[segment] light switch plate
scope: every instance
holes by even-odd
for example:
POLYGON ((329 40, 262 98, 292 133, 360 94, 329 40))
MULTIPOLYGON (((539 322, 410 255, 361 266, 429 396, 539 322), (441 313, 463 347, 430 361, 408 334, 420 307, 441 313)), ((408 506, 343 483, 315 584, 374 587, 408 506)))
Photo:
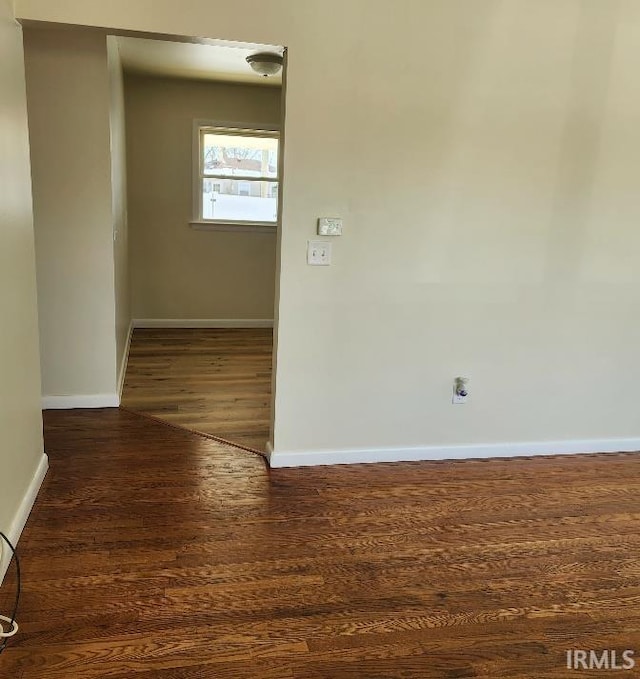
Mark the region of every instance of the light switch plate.
POLYGON ((332 244, 325 241, 310 241, 308 241, 307 258, 307 264, 315 266, 327 266, 331 264, 332 244))
POLYGON ((318 235, 329 236, 338 236, 342 235, 343 222, 341 218, 336 217, 330 218, 326 217, 318 219, 318 235))

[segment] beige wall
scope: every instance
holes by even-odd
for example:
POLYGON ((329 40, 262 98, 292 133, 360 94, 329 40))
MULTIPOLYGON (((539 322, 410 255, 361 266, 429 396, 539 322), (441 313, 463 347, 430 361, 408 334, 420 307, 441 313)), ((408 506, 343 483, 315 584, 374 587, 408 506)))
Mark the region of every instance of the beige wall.
POLYGON ((251 124, 280 124, 280 88, 239 85, 128 75, 125 80, 128 141, 129 199, 133 316, 138 319, 273 319, 276 234, 251 233, 205 232, 191 229, 188 222, 192 219, 192 137, 194 120, 200 119, 251 124))
POLYGON ((116 350, 114 276, 113 203, 110 152, 110 89, 105 36, 98 33, 36 29, 25 29, 24 38, 33 185, 43 396, 112 395, 116 394, 116 350))
MULTIPOLYGON (((0 341, 0 530, 15 537, 15 525, 21 503, 42 457, 42 426, 40 408, 40 372, 39 368, 35 265, 24 72, 21 31, 14 21, 10 1, 0 0, 0 146, 0 290, 0 313, 2 320, 0 341)), ((3 568, 0 563, 0 581, 3 568)))
POLYGON ((640 4, 632 0, 404 0, 400 3, 372 0, 276 0, 266 3, 192 0, 187 11, 170 0, 157 0, 151 13, 146 2, 127 0, 15 0, 18 14, 29 18, 288 45, 289 58, 275 438, 278 451, 630 437, 640 437, 639 402, 635 387, 640 378, 640 265, 640 203, 636 194, 640 169, 640 93, 636 82, 640 57, 640 4), (334 266, 316 269, 305 265, 305 242, 313 235, 316 217, 326 214, 345 217, 345 235, 334 242, 334 266), (452 379, 457 375, 471 376, 472 402, 462 408, 450 405, 452 379))
POLYGON ((126 145, 124 87, 122 67, 119 54, 117 40, 112 36, 107 36, 107 51, 109 75, 110 101, 109 117, 110 127, 113 248, 115 295, 115 320, 118 387, 120 391, 124 379, 131 319, 131 298, 129 268, 129 240, 127 200, 126 145))

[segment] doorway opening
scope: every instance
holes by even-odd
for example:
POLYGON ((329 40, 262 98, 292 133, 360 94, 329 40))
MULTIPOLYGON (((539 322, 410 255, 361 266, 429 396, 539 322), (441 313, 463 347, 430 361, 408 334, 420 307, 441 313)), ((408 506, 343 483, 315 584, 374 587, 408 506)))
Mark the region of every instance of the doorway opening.
POLYGON ((282 72, 265 77, 253 71, 247 59, 261 53, 285 57, 281 46, 223 44, 207 45, 124 36, 116 37, 123 74, 127 159, 128 222, 133 332, 121 402, 122 406, 265 453, 271 425, 273 331, 280 174, 280 141, 282 133, 282 72), (188 226, 184 218, 187 179, 192 200, 188 226))
POLYGON ((282 46, 30 24, 24 25, 34 181, 34 198, 41 196, 41 213, 35 215, 43 377, 45 407, 94 407, 118 405, 264 453, 272 437, 273 359, 282 200, 282 160, 286 49, 282 46), (268 77, 254 71, 256 54, 270 58, 268 77), (94 210, 78 220, 74 200, 94 210), (60 319, 61 299, 69 305, 69 318, 60 319), (73 115, 78 106, 81 92, 83 115, 73 115), (53 224, 50 215, 60 215, 60 224, 53 224), (60 188, 74 186, 72 195, 60 188))

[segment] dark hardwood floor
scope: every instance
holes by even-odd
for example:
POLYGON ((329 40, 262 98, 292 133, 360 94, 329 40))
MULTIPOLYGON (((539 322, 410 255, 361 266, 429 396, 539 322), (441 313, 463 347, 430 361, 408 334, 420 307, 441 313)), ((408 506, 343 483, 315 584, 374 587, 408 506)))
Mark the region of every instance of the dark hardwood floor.
POLYGON ((176 425, 222 438, 237 444, 265 452, 270 426, 272 360, 273 341, 271 329, 136 329, 133 334, 122 400, 124 407, 156 417, 176 425))
MULTIPOLYGON (((598 676, 602 673, 567 670, 565 649, 635 649, 640 662, 640 533, 638 526, 640 457, 632 454, 465 462, 362 465, 269 471, 259 457, 121 410, 51 412, 45 413, 46 443, 52 466, 21 541, 23 595, 19 618, 22 630, 0 658, 0 678, 23 679, 395 679, 598 676)), ((1 594, 8 597, 13 580, 9 576, 1 594)))

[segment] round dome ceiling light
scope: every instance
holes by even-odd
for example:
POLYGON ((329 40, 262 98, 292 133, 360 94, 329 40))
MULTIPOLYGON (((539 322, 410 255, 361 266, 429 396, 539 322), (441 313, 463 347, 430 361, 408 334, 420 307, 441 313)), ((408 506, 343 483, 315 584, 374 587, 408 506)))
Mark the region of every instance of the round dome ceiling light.
POLYGON ((251 55, 246 58, 247 62, 255 72, 265 77, 274 76, 281 70, 283 62, 283 58, 280 54, 263 52, 251 55))

